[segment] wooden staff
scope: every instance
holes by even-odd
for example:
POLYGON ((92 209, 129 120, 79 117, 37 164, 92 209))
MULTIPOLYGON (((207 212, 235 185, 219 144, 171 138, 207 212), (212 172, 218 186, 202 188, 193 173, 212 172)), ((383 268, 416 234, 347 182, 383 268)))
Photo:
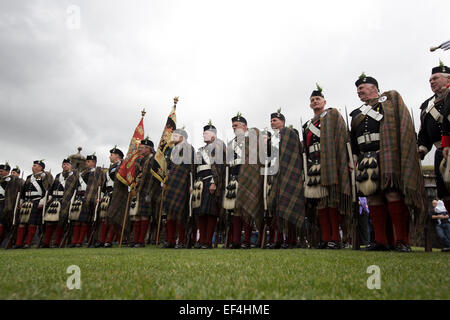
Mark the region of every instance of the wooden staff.
POLYGON ((164 192, 164 185, 163 183, 162 189, 161 198, 159 214, 158 224, 156 240, 156 247, 158 246, 159 242, 160 228, 162 213, 163 204, 164 192))
POLYGON ((128 215, 129 209, 129 205, 131 193, 130 190, 128 190, 128 194, 126 206, 125 214, 124 216, 122 228, 120 240, 119 247, 120 249, 122 246, 122 244, 124 232, 126 221, 128 215))

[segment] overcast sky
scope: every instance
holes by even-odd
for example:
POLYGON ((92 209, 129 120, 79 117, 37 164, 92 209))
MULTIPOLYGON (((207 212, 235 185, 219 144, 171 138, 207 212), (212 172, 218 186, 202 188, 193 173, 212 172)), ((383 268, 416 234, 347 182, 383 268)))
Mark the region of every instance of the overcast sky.
MULTIPOLYGON (((180 96, 177 111, 177 126, 185 125, 195 147, 202 146, 202 128, 211 119, 223 140, 231 138, 231 118, 239 111, 247 118, 249 127, 268 128, 271 114, 281 107, 289 123, 298 128, 313 115, 309 107, 309 97, 317 82, 322 86, 329 107, 347 108, 349 112, 362 104, 357 97, 354 83, 362 71, 378 79, 381 91, 394 89, 400 92, 409 108, 414 108, 415 124, 419 129, 419 105, 432 94, 428 82, 432 67, 438 66, 439 59, 450 65, 450 51, 429 52, 429 48, 450 39, 450 1, 251 1, 247 0, 163 1, 66 1, 62 0, 34 1, 0 1, 0 76, 1 136, 0 162, 8 161, 30 173, 33 160, 44 159, 53 174, 59 172, 62 159, 76 152, 79 145, 84 155, 96 152, 99 165, 109 166, 109 151, 115 144, 126 153, 131 136, 140 118, 140 111, 144 106, 147 112, 144 122, 145 132, 157 145, 175 96, 180 96)), ((433 157, 427 156, 427 164, 433 157)))

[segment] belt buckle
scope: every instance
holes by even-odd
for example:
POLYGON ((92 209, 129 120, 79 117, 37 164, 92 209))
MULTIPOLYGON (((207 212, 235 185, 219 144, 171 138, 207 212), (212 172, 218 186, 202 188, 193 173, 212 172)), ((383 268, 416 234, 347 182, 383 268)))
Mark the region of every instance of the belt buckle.
POLYGON ((314 153, 315 152, 321 151, 320 150, 320 145, 317 143, 313 144, 314 153))
POLYGON ((370 133, 365 133, 363 134, 364 138, 364 143, 366 144, 370 144, 372 142, 370 137, 370 133))

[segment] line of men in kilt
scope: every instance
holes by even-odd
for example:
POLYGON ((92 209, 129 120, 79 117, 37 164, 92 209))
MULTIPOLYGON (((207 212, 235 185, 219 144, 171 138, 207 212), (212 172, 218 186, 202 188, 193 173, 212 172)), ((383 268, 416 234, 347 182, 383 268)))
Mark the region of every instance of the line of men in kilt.
POLYGON ((338 249, 342 247, 341 230, 344 238, 349 237, 356 221, 357 196, 367 196, 375 238, 365 250, 410 252, 410 221, 422 221, 426 216, 427 206, 420 160, 436 145, 435 168, 439 198, 450 208, 449 175, 446 161, 450 148, 450 69, 442 64, 432 69, 430 84, 434 95, 421 105, 421 127, 417 138, 411 116, 400 94, 394 90, 380 93, 377 80, 362 73, 355 83, 358 96, 364 104, 351 112, 350 128, 337 108, 326 108, 325 96, 319 86, 311 93, 309 105, 315 115, 302 126, 302 134, 287 125, 281 110, 270 115, 271 131, 247 127, 247 120, 239 113, 230 120, 236 137, 226 145, 217 136, 217 131, 211 122, 205 126, 203 136, 205 145, 196 151, 188 142, 188 133, 183 129, 175 129, 172 134, 173 148, 168 158, 168 177, 164 185, 151 174, 154 151, 153 143, 147 138, 141 141, 139 149, 141 157, 136 163, 136 187, 128 198, 128 187, 114 178, 124 156, 116 147, 110 150, 111 165, 107 172, 96 166, 96 155, 87 156, 85 169, 80 172, 71 169, 70 161, 66 158, 62 164, 63 171, 53 179, 42 161, 34 161, 31 174, 22 185, 16 175, 11 174, 8 164, 0 166, 0 236, 2 240, 9 229, 15 248, 30 248, 37 229, 41 229, 40 247, 80 247, 84 242, 97 247, 111 247, 114 239, 118 240, 124 227, 128 246, 144 247, 147 239, 159 242, 161 212, 165 221, 165 248, 212 248, 214 234, 221 235, 226 249, 251 248, 251 236, 254 229, 259 231, 258 246, 275 249, 296 247, 306 219, 320 227, 320 248, 338 249))

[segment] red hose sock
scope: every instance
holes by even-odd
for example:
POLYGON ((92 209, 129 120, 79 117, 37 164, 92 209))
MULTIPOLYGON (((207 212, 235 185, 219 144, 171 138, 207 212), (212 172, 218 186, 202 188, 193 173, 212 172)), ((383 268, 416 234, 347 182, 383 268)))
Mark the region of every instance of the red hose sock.
POLYGON ((178 235, 178 244, 185 244, 185 229, 183 224, 179 223, 177 223, 178 235))
POLYGON ((322 241, 326 242, 330 242, 331 240, 331 226, 330 219, 329 208, 324 208, 322 209, 318 209, 318 220, 320 225, 322 241))
POLYGON ((243 223, 244 229, 244 241, 246 244, 250 244, 251 242, 252 229, 252 225, 246 222, 243 223))
POLYGON ((166 227, 167 228, 166 239, 168 243, 168 244, 175 245, 176 241, 176 224, 175 220, 167 220, 166 227))
POLYGON ((238 244, 242 243, 241 242, 241 238, 242 224, 241 217, 237 216, 233 216, 232 225, 233 223, 233 235, 232 240, 233 238, 233 243, 238 244))
POLYGON ((55 226, 56 225, 47 223, 46 225, 45 232, 44 245, 48 246, 50 243, 53 233, 55 229, 55 226))
POLYGON ((37 226, 33 225, 29 225, 28 228, 27 238, 25 244, 30 245, 31 245, 37 229, 37 226))
POLYGON ((139 243, 140 234, 141 228, 141 220, 137 221, 134 221, 134 227, 133 225, 134 232, 133 243, 135 244, 139 243))
POLYGON ((106 240, 106 238, 108 227, 105 220, 102 220, 101 222, 100 229, 99 242, 104 244, 106 240))
POLYGON ((17 231, 17 235, 16 244, 18 246, 22 246, 24 242, 24 239, 26 228, 25 226, 19 226, 17 231))
POLYGON ((329 208, 329 216, 331 224, 331 240, 336 242, 340 242, 339 226, 341 220, 341 216, 339 212, 336 208, 329 208))
POLYGON ((61 242, 62 238, 64 234, 64 228, 61 226, 57 226, 56 228, 55 245, 59 246, 61 242))
POLYGON ((72 240, 72 244, 77 244, 78 239, 80 234, 80 226, 81 225, 78 224, 74 225, 73 230, 72 240))
POLYGON ((403 200, 400 200, 392 202, 388 202, 387 206, 388 208, 389 214, 391 218, 394 229, 395 235, 395 240, 400 241, 404 243, 409 245, 408 228, 409 219, 408 218, 409 214, 408 209, 403 200))
POLYGON ((215 216, 208 216, 207 233, 207 243, 208 245, 212 245, 212 240, 215 230, 217 221, 217 217, 215 216))
POLYGON ((387 211, 385 206, 383 205, 374 205, 370 206, 369 204, 370 218, 371 218, 375 236, 375 241, 383 245, 385 245, 388 243, 386 235, 386 225, 387 211))
POLYGON ((208 217, 205 215, 201 215, 203 216, 199 216, 198 221, 199 230, 200 234, 199 242, 202 246, 203 245, 207 243, 207 235, 208 221, 208 217))
POLYGON ((80 234, 77 243, 78 244, 82 245, 83 243, 84 237, 85 239, 86 234, 90 234, 88 232, 88 225, 86 223, 82 223, 80 229, 80 234))
POLYGON ((139 240, 140 245, 141 244, 145 244, 145 237, 146 237, 149 225, 149 220, 141 220, 139 240))

